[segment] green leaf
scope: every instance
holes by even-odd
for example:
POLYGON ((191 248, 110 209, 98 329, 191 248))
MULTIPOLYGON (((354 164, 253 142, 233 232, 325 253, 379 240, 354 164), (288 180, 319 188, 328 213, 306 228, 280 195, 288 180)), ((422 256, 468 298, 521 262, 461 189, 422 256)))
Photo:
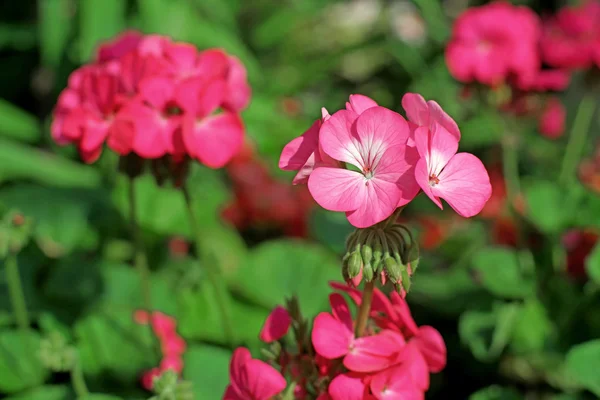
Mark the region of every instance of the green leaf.
POLYGON ((26 333, 13 330, 0 331, 0 391, 6 393, 13 393, 42 384, 48 375, 48 371, 42 366, 37 354, 40 343, 40 337, 36 332, 30 331, 26 333))
POLYGON ((111 39, 126 28, 126 22, 125 24, 127 2, 120 0, 87 0, 79 3, 79 12, 80 20, 79 29, 80 35, 79 39, 80 61, 85 63, 93 57, 96 47, 103 41, 111 39))
POLYGON ((494 295, 506 298, 521 298, 526 297, 534 293, 535 285, 533 278, 522 271, 519 262, 517 253, 513 250, 507 248, 495 247, 488 247, 478 251, 473 257, 472 262, 474 270, 477 274, 477 278, 481 281, 482 285, 494 295))
POLYGON ((507 304, 497 303, 490 312, 471 310, 467 311, 461 315, 459 322, 459 334, 463 343, 469 347, 476 359, 483 361, 491 361, 498 358, 510 340, 519 311, 519 306, 515 304, 507 304))
POLYGON ((133 308, 112 309, 98 312, 78 321, 74 328, 75 335, 78 340, 78 348, 84 373, 92 375, 98 375, 103 372, 109 372, 122 381, 131 384, 137 381, 140 372, 157 364, 157 354, 154 347, 156 339, 153 335, 149 326, 139 325, 133 321, 133 308))
POLYGON ((469 400, 522 400, 523 396, 516 390, 512 388, 504 387, 497 385, 493 385, 479 391, 473 394, 469 398, 469 400))
POLYGON ((525 302, 519 311, 512 334, 511 347, 515 353, 530 353, 542 351, 554 329, 552 322, 549 318, 547 312, 542 303, 535 299, 530 299, 525 302))
POLYGON ((204 345, 205 346, 191 346, 186 352, 184 356, 184 379, 192 382, 195 399, 200 400, 221 398, 229 381, 229 364, 232 352, 216 347, 204 345))
POLYGON ((292 240, 280 240, 263 243, 247 256, 238 273, 236 289, 244 296, 254 302, 270 309, 278 304, 283 304, 284 300, 293 295, 297 295, 299 299, 303 313, 307 316, 311 316, 324 309, 327 303, 328 281, 341 279, 340 265, 341 261, 323 248, 315 245, 292 240))
POLYGON ((21 109, 15 106, 6 100, 0 99, 0 135, 23 142, 32 143, 37 142, 41 136, 41 128, 36 117, 21 109))
POLYGON ((66 47, 71 29, 71 19, 70 14, 72 5, 69 0, 45 0, 38 3, 38 11, 40 50, 41 54, 42 64, 48 66, 55 68, 59 66, 66 47))
POLYGON ((59 385, 45 385, 29 390, 18 395, 11 396, 5 399, 8 400, 64 400, 69 398, 71 393, 69 388, 67 386, 59 385))
POLYGON ((553 234, 561 232, 568 216, 565 212, 564 201, 561 190, 556 183, 545 181, 533 181, 528 184, 524 190, 527 206, 527 218, 541 231, 548 234, 553 234))
POLYGON ((600 284, 600 242, 596 244, 596 245, 588 256, 585 261, 585 267, 588 275, 595 283, 600 284))
POLYGON ((568 373, 578 382, 584 387, 596 395, 600 397, 600 339, 596 339, 572 347, 567 354, 566 359, 566 368, 568 373))
POLYGON ((33 180, 37 182, 60 187, 80 187, 91 188, 100 186, 101 176, 95 168, 82 165, 50 153, 4 139, 0 139, 0 182, 18 179, 33 180))

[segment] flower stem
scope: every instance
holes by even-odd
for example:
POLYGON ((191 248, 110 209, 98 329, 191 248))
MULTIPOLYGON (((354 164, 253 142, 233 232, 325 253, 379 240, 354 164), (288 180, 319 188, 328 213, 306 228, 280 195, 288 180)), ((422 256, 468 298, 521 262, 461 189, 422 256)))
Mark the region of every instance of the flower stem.
POLYGON ((18 327, 23 332, 28 331, 30 326, 28 313, 17 262, 17 256, 14 254, 9 254, 5 260, 6 275, 11 303, 18 327))
POLYGON ((150 283, 150 276, 147 257, 145 252, 142 235, 137 220, 137 203, 135 189, 135 182, 134 178, 129 178, 129 202, 130 220, 135 249, 135 266, 138 272, 140 278, 143 306, 148 313, 152 312, 151 290, 150 283))
POLYGON ((584 147, 586 143, 586 139, 591 125, 596 105, 592 94, 587 94, 582 99, 578 107, 574 122, 571 130, 569 139, 563 160, 561 171, 559 177, 559 183, 564 185, 574 175, 584 147))
POLYGON ((227 343, 231 345, 235 345, 235 340, 232 321, 231 306, 231 298, 225 282, 223 278, 218 264, 208 249, 203 249, 202 235, 199 227, 189 191, 185 183, 181 188, 183 193, 194 237, 196 256, 198 260, 204 255, 205 258, 213 258, 211 259, 205 259, 204 266, 208 280, 214 292, 216 302, 220 313, 222 325, 227 343))
POLYGON ((84 378, 79 359, 77 359, 74 364, 70 372, 71 378, 71 382, 76 395, 77 399, 82 399, 88 396, 89 392, 84 378))
POLYGON ((356 327, 356 337, 360 337, 364 335, 365 330, 370 312, 375 282, 373 279, 373 281, 365 283, 362 300, 359 310, 357 318, 356 327))

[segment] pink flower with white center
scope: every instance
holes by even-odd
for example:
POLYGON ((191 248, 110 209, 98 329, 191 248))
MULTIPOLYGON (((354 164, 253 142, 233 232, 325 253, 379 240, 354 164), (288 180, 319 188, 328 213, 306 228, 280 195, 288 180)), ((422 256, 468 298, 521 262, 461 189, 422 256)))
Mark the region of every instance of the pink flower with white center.
POLYGON ((260 340, 266 343, 270 343, 280 339, 281 338, 286 335, 291 325, 292 320, 287 310, 281 306, 277 306, 268 316, 259 335, 260 340))
POLYGON ((262 361, 252 358, 248 349, 241 347, 235 350, 232 357, 230 365, 230 383, 227 387, 224 395, 223 400, 268 400, 275 396, 284 390, 286 386, 286 381, 282 375, 270 365, 262 361))
POLYGON ((407 146, 410 130, 406 121, 402 116, 388 109, 377 106, 366 109, 360 115, 350 110, 341 110, 332 115, 321 127, 319 141, 323 151, 333 159, 354 166, 358 171, 339 167, 319 166, 309 175, 308 188, 316 202, 328 210, 345 212, 350 223, 359 228, 369 227, 389 217, 396 209, 412 200, 419 190, 414 178, 414 168, 418 155, 414 148, 407 146))
POLYGON ((415 140, 417 149, 421 158, 416 165, 415 178, 421 188, 439 208, 443 208, 440 198, 445 199, 457 213, 464 217, 471 217, 479 213, 491 196, 492 189, 487 171, 481 161, 473 155, 468 153, 457 153, 458 147, 458 141, 454 135, 438 123, 434 123, 432 127, 420 127, 415 132, 415 140))

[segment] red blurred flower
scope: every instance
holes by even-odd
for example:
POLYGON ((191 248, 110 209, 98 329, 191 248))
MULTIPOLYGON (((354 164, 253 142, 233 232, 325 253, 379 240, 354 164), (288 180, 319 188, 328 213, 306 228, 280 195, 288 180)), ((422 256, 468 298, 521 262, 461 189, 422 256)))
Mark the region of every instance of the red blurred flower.
POLYGON ((585 279, 587 276, 585 265, 585 261, 597 243, 599 236, 598 232, 594 230, 570 230, 563 235, 562 240, 563 245, 567 253, 567 273, 572 277, 576 279, 585 279))
POLYGON ((556 139, 562 136, 565 130, 566 116, 566 111, 565 107, 559 99, 555 97, 551 97, 547 101, 539 120, 539 130, 541 134, 550 139, 556 139))

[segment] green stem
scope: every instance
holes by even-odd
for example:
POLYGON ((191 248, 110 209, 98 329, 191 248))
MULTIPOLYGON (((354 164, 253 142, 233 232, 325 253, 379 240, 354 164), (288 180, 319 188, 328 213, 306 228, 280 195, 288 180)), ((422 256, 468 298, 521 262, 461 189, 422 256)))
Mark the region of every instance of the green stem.
POLYGON ((9 254, 5 261, 6 275, 11 303, 18 327, 21 331, 25 332, 29 330, 29 318, 21 280, 18 267, 17 258, 16 254, 9 254))
POLYGON ((202 238, 202 234, 198 225, 196 216, 189 191, 185 183, 181 188, 184 196, 194 239, 196 255, 199 261, 203 255, 206 261, 202 264, 205 269, 207 277, 215 295, 215 300, 219 309, 222 325, 227 343, 231 345, 235 344, 234 330, 233 329, 231 308, 231 297, 228 291, 224 278, 223 278, 218 264, 208 249, 204 249, 202 238))
POLYGON ((574 176, 576 171, 577 165, 580 159, 592 121, 596 106, 594 98, 590 93, 583 97, 578 107, 563 160, 561 171, 559 177, 559 183, 563 185, 567 184, 570 178, 574 176))
POLYGON ((143 240, 139 226, 138 226, 136 209, 137 210, 135 187, 135 183, 134 178, 129 178, 129 206, 131 227, 135 250, 135 257, 134 262, 140 278, 143 306, 147 312, 152 312, 151 290, 150 283, 150 276, 147 257, 144 248, 143 240))
POLYGON ((80 364, 79 359, 77 359, 74 364, 70 372, 71 378, 71 382, 76 395, 77 399, 82 399, 88 396, 89 392, 83 374, 80 364))
POLYGON ((356 324, 356 337, 360 337, 363 336, 366 328, 371 306, 373 295, 375 280, 365 283, 362 300, 357 317, 356 324))

